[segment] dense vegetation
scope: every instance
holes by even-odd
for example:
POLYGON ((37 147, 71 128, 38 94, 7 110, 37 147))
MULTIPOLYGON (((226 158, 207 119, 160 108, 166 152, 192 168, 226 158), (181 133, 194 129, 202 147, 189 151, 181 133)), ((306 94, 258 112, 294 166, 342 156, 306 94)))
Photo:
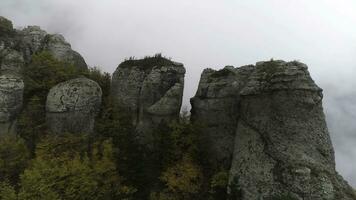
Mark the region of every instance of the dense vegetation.
MULTIPOLYGON (((198 139, 200 132, 200 126, 190 123, 187 115, 182 114, 180 120, 169 124, 164 124, 154 131, 154 143, 149 147, 139 145, 135 138, 135 131, 131 124, 130 116, 123 112, 112 103, 110 95, 110 75, 102 72, 97 68, 79 71, 73 66, 55 60, 50 54, 44 52, 33 56, 30 64, 24 69, 23 74, 25 82, 24 106, 18 121, 18 135, 5 135, 0 138, 0 199, 7 200, 60 200, 133 199, 170 200, 203 199, 225 199, 228 176, 227 172, 223 170, 206 168, 204 157, 200 151, 198 139), (85 76, 96 81, 103 89, 103 103, 96 121, 94 134, 88 135, 77 133, 64 133, 60 135, 49 134, 45 121, 45 106, 46 96, 50 88, 59 83, 80 76, 85 76)), ((157 56, 152 59, 162 59, 157 56)))

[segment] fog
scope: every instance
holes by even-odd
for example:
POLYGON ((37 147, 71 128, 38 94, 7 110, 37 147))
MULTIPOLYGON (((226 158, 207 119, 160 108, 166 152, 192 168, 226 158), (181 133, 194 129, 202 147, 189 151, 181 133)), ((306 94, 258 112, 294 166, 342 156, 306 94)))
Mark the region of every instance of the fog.
POLYGON ((189 98, 193 96, 197 87, 201 71, 207 67, 219 69, 226 65, 240 66, 270 59, 299 60, 308 65, 312 76, 319 86, 324 89, 324 106, 331 135, 335 148, 338 171, 354 186, 356 186, 356 92, 355 86, 356 66, 356 0, 271 0, 265 1, 257 0, 68 0, 0 0, 0 14, 12 20, 15 26, 19 28, 29 25, 38 25, 52 33, 61 33, 71 43, 73 48, 82 54, 90 66, 98 66, 108 72, 113 72, 120 62, 131 56, 140 57, 160 53, 184 64, 187 70, 183 105, 189 108, 189 98))

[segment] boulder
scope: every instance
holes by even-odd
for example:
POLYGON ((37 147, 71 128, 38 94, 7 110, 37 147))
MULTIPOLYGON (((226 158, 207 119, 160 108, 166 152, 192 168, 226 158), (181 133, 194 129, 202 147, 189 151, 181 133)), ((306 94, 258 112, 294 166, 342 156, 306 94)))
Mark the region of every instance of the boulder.
POLYGON ((23 100, 24 84, 22 80, 18 75, 12 74, 2 74, 0 77, 0 134, 12 133, 16 133, 16 118, 21 109, 23 104, 23 100))
POLYGON ((246 200, 265 199, 276 199, 280 198, 307 200, 333 200, 337 199, 350 200, 356 199, 355 195, 352 189, 335 170, 335 162, 334 153, 324 116, 322 104, 322 91, 312 80, 305 64, 299 62, 270 61, 257 63, 255 69, 249 77, 246 84, 240 92, 239 114, 236 132, 234 152, 230 174, 230 185, 229 189, 232 199, 246 200))
POLYGON ((152 138, 151 132, 162 123, 168 123, 178 119, 182 102, 185 69, 182 64, 174 62, 160 56, 159 56, 136 60, 128 60, 120 64, 113 75, 112 82, 112 94, 116 105, 123 110, 127 110, 138 133, 139 141, 144 144, 149 144, 152 138))
POLYGON ((76 78, 59 84, 53 87, 50 91, 47 97, 46 108, 46 120, 49 128, 53 133, 60 134, 68 132, 73 133, 92 133, 94 126, 95 118, 100 108, 101 103, 102 91, 99 85, 95 82, 86 78, 76 78))

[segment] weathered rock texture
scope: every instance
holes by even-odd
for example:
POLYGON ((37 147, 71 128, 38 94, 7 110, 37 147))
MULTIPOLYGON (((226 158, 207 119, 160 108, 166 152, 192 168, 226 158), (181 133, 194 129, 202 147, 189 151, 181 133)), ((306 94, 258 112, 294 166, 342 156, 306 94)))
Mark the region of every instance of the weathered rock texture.
POLYGON ((46 51, 52 54, 57 60, 73 65, 79 69, 86 69, 87 65, 81 55, 75 51, 71 49, 71 45, 64 39, 64 37, 58 34, 49 34, 38 26, 29 26, 21 30, 16 30, 14 29, 11 21, 3 17, 0 17, 0 70, 7 70, 20 71, 22 67, 31 62, 31 58, 33 54, 46 51))
POLYGON ((0 66, 1 84, 0 88, 2 95, 0 96, 1 124, 8 123, 11 125, 0 125, 0 133, 9 131, 9 126, 11 130, 16 130, 15 123, 17 114, 22 105, 23 83, 21 79, 21 70, 30 63, 33 55, 43 51, 47 51, 60 61, 73 65, 79 69, 86 69, 87 66, 84 60, 78 53, 71 49, 70 44, 66 42, 62 35, 53 35, 49 34, 37 26, 29 26, 21 30, 14 29, 11 21, 5 18, 0 16, 0 66))
POLYGON ((234 140, 239 112, 239 92, 244 87, 246 80, 253 70, 254 66, 245 66, 238 68, 233 68, 232 66, 228 66, 218 72, 212 69, 207 69, 203 71, 195 97, 191 99, 191 103, 192 107, 191 112, 191 119, 193 122, 201 124, 204 133, 201 139, 202 148, 208 156, 209 164, 213 169, 217 169, 221 167, 228 169, 230 168, 234 144, 234 140))
POLYGON ((124 110, 128 111, 132 118, 133 124, 137 129, 139 141, 143 143, 149 143, 153 136, 149 133, 161 123, 167 123, 178 118, 181 106, 183 93, 185 69, 182 64, 173 62, 160 56, 150 58, 147 58, 139 60, 129 60, 121 63, 114 73, 112 80, 112 94, 117 105, 124 110))
POLYGON ((244 66, 239 68, 227 67, 219 71, 208 69, 203 72, 196 95, 191 99, 192 107, 192 120, 203 124, 203 129, 202 143, 206 143, 205 149, 213 167, 219 167, 219 163, 223 163, 226 170, 231 162, 229 191, 231 199, 242 200, 273 199, 285 198, 309 200, 340 199, 351 200, 356 198, 351 188, 335 170, 335 162, 333 149, 326 124, 322 106, 322 91, 314 82, 310 76, 306 65, 299 62, 270 61, 258 63, 254 66, 244 66))
POLYGON ((4 74, 0 76, 0 135, 8 133, 15 133, 16 125, 15 127, 16 121, 16 116, 20 111, 22 107, 24 84, 22 80, 19 76, 11 74, 4 74))
POLYGON ((293 199, 306 199, 311 200, 320 199, 356 199, 351 188, 336 172, 334 154, 326 124, 322 106, 322 90, 314 83, 309 74, 306 65, 298 62, 270 61, 257 63, 254 70, 244 82, 243 87, 239 93, 238 115, 234 151, 230 173, 230 193, 237 195, 236 199, 272 199, 282 196, 288 196, 293 199))
POLYGON ((86 78, 77 78, 59 84, 52 88, 47 96, 46 111, 46 118, 49 129, 54 133, 60 134, 68 132, 73 133, 91 133, 94 127, 95 117, 100 109, 102 92, 100 86, 95 82, 86 78))

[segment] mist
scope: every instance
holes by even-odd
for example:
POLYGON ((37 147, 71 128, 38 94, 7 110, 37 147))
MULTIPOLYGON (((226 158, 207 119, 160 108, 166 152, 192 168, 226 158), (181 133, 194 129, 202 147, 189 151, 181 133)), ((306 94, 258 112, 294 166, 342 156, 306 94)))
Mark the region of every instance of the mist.
POLYGON ((0 15, 7 17, 19 28, 29 25, 38 25, 51 33, 61 33, 84 58, 90 66, 99 66, 102 70, 112 73, 120 62, 131 56, 140 57, 160 53, 176 61, 184 63, 187 71, 185 80, 184 107, 190 108, 189 100, 195 93, 202 70, 207 67, 218 69, 228 65, 239 66, 271 59, 298 60, 307 64, 313 78, 320 87, 324 89, 324 107, 330 132, 335 149, 337 169, 352 185, 356 187, 356 91, 355 87, 356 65, 356 0, 288 0, 271 0, 267 1, 255 0, 244 1, 240 0, 152 0, 148 1, 136 0, 7 0, 0 0, 0 15))

